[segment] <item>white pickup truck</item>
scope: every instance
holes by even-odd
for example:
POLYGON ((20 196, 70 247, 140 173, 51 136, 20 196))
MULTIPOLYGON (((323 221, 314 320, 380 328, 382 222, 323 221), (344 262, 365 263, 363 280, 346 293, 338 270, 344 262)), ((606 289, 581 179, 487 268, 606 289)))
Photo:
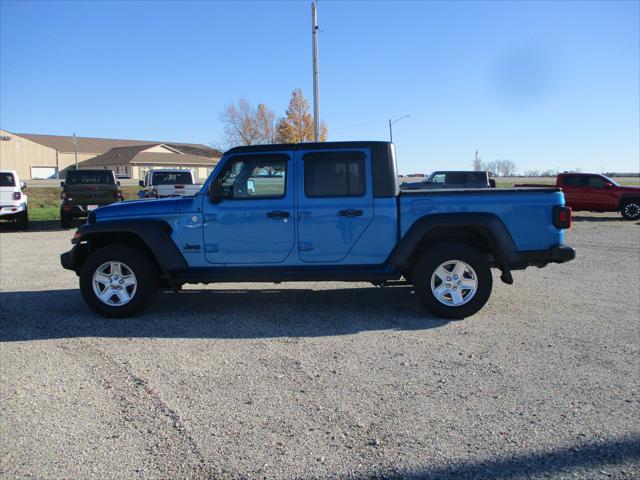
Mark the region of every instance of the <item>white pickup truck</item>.
POLYGON ((15 220, 19 230, 26 230, 28 227, 28 221, 27 196, 21 191, 26 188, 25 182, 20 182, 19 178, 15 170, 0 170, 0 220, 15 220))
POLYGON ((169 197, 192 196, 196 194, 200 189, 202 185, 195 183, 193 172, 189 170, 175 169, 161 169, 159 170, 151 170, 146 173, 145 178, 139 182, 140 187, 145 188, 137 194, 141 198, 158 198, 169 197))

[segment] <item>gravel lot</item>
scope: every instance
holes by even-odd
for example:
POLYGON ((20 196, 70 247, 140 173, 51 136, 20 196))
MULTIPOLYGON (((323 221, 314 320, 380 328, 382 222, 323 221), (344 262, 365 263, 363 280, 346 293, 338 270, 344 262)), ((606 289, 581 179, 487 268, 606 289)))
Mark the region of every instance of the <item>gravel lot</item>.
POLYGON ((0 230, 0 478, 146 478, 454 478, 640 478, 640 226, 612 215, 578 214, 567 241, 579 251, 575 262, 515 273, 513 287, 496 281, 492 298, 481 313, 463 321, 446 322, 425 315, 407 287, 377 289, 367 284, 305 283, 274 285, 223 285, 158 296, 156 304, 137 319, 105 320, 89 312, 81 299, 74 274, 60 268, 58 255, 70 247, 71 232, 54 229, 17 233, 4 224, 0 230))

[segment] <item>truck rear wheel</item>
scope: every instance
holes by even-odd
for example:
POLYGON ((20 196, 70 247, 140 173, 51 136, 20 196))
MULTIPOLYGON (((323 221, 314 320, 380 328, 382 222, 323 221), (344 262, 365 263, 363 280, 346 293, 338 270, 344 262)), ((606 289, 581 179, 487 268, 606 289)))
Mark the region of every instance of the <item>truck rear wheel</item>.
POLYGON ((71 228, 72 216, 62 209, 60 211, 60 224, 63 229, 67 229, 71 228))
POLYGON ((468 245, 460 243, 448 243, 438 245, 426 251, 418 261, 413 274, 413 282, 418 299, 425 308, 438 317, 452 319, 459 319, 469 317, 481 310, 488 300, 492 289, 492 277, 490 267, 482 254, 468 245))
POLYGON ((85 261, 80 271, 80 288, 84 300, 95 312, 103 316, 115 318, 123 318, 131 316, 141 311, 151 300, 157 289, 157 280, 153 266, 145 253, 129 245, 117 244, 101 248, 92 253, 85 261))
POLYGON ((622 206, 620 212, 624 219, 629 220, 636 220, 640 219, 640 199, 631 199, 625 201, 622 206))
POLYGON ((17 215, 16 221, 16 225, 18 230, 27 230, 29 224, 28 211, 25 207, 25 210, 17 215))

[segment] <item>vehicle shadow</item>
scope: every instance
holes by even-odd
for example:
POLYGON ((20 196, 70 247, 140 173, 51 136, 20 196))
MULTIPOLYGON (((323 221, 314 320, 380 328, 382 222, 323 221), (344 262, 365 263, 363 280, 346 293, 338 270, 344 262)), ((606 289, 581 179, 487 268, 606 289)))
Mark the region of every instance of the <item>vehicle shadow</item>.
POLYGON ((108 319, 100 317, 89 310, 76 289, 39 291, 0 292, 0 342, 82 337, 211 338, 240 339, 245 338, 308 337, 346 335, 364 331, 387 330, 419 330, 441 327, 449 322, 428 315, 418 303, 409 286, 381 288, 352 288, 320 290, 295 289, 233 290, 189 290, 179 293, 159 293, 149 308, 136 317, 127 319, 108 319))
MULTIPOLYGON (((372 478, 382 478, 393 480, 408 479, 420 479, 441 480, 448 479, 499 480, 533 478, 564 478, 637 478, 638 466, 640 459, 640 437, 630 436, 596 443, 523 454, 501 459, 477 461, 473 460, 443 467, 418 471, 377 475, 372 478)), ((359 479, 371 478, 371 476, 355 476, 359 479)))
POLYGON ((594 216, 580 215, 572 214, 572 222, 616 222, 625 223, 630 222, 623 218, 618 214, 613 214, 610 216, 594 216))
MULTIPOLYGON (((38 220, 30 220, 28 229, 26 232, 59 231, 73 231, 75 227, 79 227, 83 222, 78 221, 77 223, 73 223, 70 229, 62 229, 59 221, 55 220, 40 221, 38 220)), ((26 231, 17 229, 15 222, 10 222, 0 222, 0 233, 11 232, 24 232, 26 231)))

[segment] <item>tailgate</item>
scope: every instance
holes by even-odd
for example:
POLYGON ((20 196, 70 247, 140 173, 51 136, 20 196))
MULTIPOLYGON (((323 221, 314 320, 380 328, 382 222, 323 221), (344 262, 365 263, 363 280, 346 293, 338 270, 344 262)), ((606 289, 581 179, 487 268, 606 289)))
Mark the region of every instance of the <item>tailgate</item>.
POLYGON ((117 186, 110 184, 83 184, 81 185, 68 185, 66 190, 70 202, 77 204, 109 204, 115 202, 117 186))

